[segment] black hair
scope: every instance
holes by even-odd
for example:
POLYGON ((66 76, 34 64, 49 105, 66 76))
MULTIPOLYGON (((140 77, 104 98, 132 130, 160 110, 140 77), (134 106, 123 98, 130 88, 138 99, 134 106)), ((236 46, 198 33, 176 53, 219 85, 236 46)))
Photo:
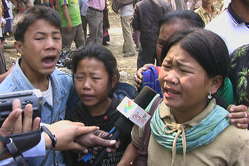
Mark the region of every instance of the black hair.
POLYGON ((59 15, 54 9, 43 6, 38 6, 40 5, 29 8, 26 10, 21 14, 16 16, 13 27, 14 37, 16 41, 24 41, 24 35, 29 26, 33 24, 36 21, 40 19, 42 19, 48 22, 52 25, 59 29, 62 27, 60 27, 61 25, 60 17, 59 15))
POLYGON ((203 68, 207 73, 209 77, 213 77, 217 75, 221 75, 224 79, 228 74, 228 70, 230 62, 228 50, 224 41, 216 34, 210 31, 202 29, 188 29, 190 30, 185 30, 175 34, 169 39, 168 43, 163 46, 162 55, 161 54, 162 62, 170 48, 175 45, 179 44, 181 48, 188 52, 190 56, 194 58, 203 68))
POLYGON ((103 46, 99 45, 89 45, 84 48, 77 51, 73 52, 72 57, 73 55, 72 64, 72 70, 73 76, 77 71, 77 67, 81 60, 82 60, 86 58, 93 58, 98 60, 102 62, 104 65, 109 76, 109 79, 112 80, 112 78, 116 78, 118 82, 120 76, 118 70, 116 58, 113 56, 112 52, 103 46))
MULTIPOLYGON (((225 42, 216 34, 210 31, 198 28, 199 29, 190 29, 182 31, 171 36, 168 42, 163 47, 161 57, 162 62, 171 47, 178 44, 183 49, 203 67, 209 77, 211 78, 218 75, 222 76, 224 80, 228 75, 228 71, 230 64, 229 54, 225 42)), ((214 94, 215 99, 216 97, 217 104, 221 105, 222 107, 227 108, 227 104, 223 98, 214 94)), ((224 82, 223 80, 221 87, 222 87, 224 82)))
POLYGON ((194 11, 188 10, 176 10, 168 13, 163 16, 159 23, 160 27, 165 24, 169 24, 173 22, 179 20, 177 19, 184 20, 186 25, 187 26, 199 28, 204 28, 205 24, 201 17, 196 13, 194 11))

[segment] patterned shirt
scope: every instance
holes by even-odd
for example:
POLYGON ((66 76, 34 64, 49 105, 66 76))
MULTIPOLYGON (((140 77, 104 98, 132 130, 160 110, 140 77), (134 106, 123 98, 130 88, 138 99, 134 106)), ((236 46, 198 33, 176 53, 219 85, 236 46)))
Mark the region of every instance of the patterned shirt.
POLYGON ((248 65, 249 57, 249 44, 245 45, 244 45, 236 49, 231 55, 231 64, 230 77, 235 90, 235 94, 236 104, 240 104, 249 105, 249 93, 248 95, 249 88, 248 84, 249 80, 249 63, 248 65))

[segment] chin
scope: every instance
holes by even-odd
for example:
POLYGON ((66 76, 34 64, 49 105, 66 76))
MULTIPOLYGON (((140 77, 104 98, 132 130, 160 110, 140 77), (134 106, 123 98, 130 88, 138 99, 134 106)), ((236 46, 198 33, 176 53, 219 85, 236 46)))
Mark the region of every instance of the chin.
POLYGON ((179 103, 177 101, 165 99, 164 100, 165 105, 166 105, 171 108, 174 109, 178 108, 179 107, 179 103))
POLYGON ((45 69, 42 71, 43 74, 48 75, 52 74, 54 72, 55 68, 54 66, 53 68, 45 69))
POLYGON ((81 99, 81 103, 82 102, 84 106, 89 107, 95 106, 97 104, 95 102, 87 101, 82 101, 81 99))

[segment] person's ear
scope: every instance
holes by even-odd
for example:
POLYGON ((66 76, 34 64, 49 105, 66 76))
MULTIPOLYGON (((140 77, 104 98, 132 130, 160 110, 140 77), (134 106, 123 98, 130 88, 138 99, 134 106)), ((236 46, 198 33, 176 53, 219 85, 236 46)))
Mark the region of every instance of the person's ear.
POLYGON ((222 76, 218 75, 214 77, 213 77, 211 81, 211 86, 210 90, 211 94, 215 94, 222 85, 224 78, 222 76))
POLYGON ((23 42, 19 41, 15 41, 14 45, 18 53, 20 53, 22 56, 23 52, 23 42))
POLYGON ((117 76, 113 76, 111 82, 111 87, 112 89, 115 88, 118 82, 118 80, 117 76))

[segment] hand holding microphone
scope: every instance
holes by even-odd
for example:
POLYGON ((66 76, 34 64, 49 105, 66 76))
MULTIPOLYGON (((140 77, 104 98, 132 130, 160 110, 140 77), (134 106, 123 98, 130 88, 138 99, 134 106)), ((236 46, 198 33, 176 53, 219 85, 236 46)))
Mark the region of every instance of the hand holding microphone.
MULTIPOLYGON (((93 148, 97 146, 102 147, 107 147, 109 152, 111 148, 112 150, 115 146, 117 142, 116 140, 110 140, 109 138, 110 134, 109 133, 102 130, 95 130, 97 131, 93 132, 83 135, 79 136, 75 141, 83 146, 90 148, 93 148)), ((84 152, 87 153, 87 151, 84 152)))

